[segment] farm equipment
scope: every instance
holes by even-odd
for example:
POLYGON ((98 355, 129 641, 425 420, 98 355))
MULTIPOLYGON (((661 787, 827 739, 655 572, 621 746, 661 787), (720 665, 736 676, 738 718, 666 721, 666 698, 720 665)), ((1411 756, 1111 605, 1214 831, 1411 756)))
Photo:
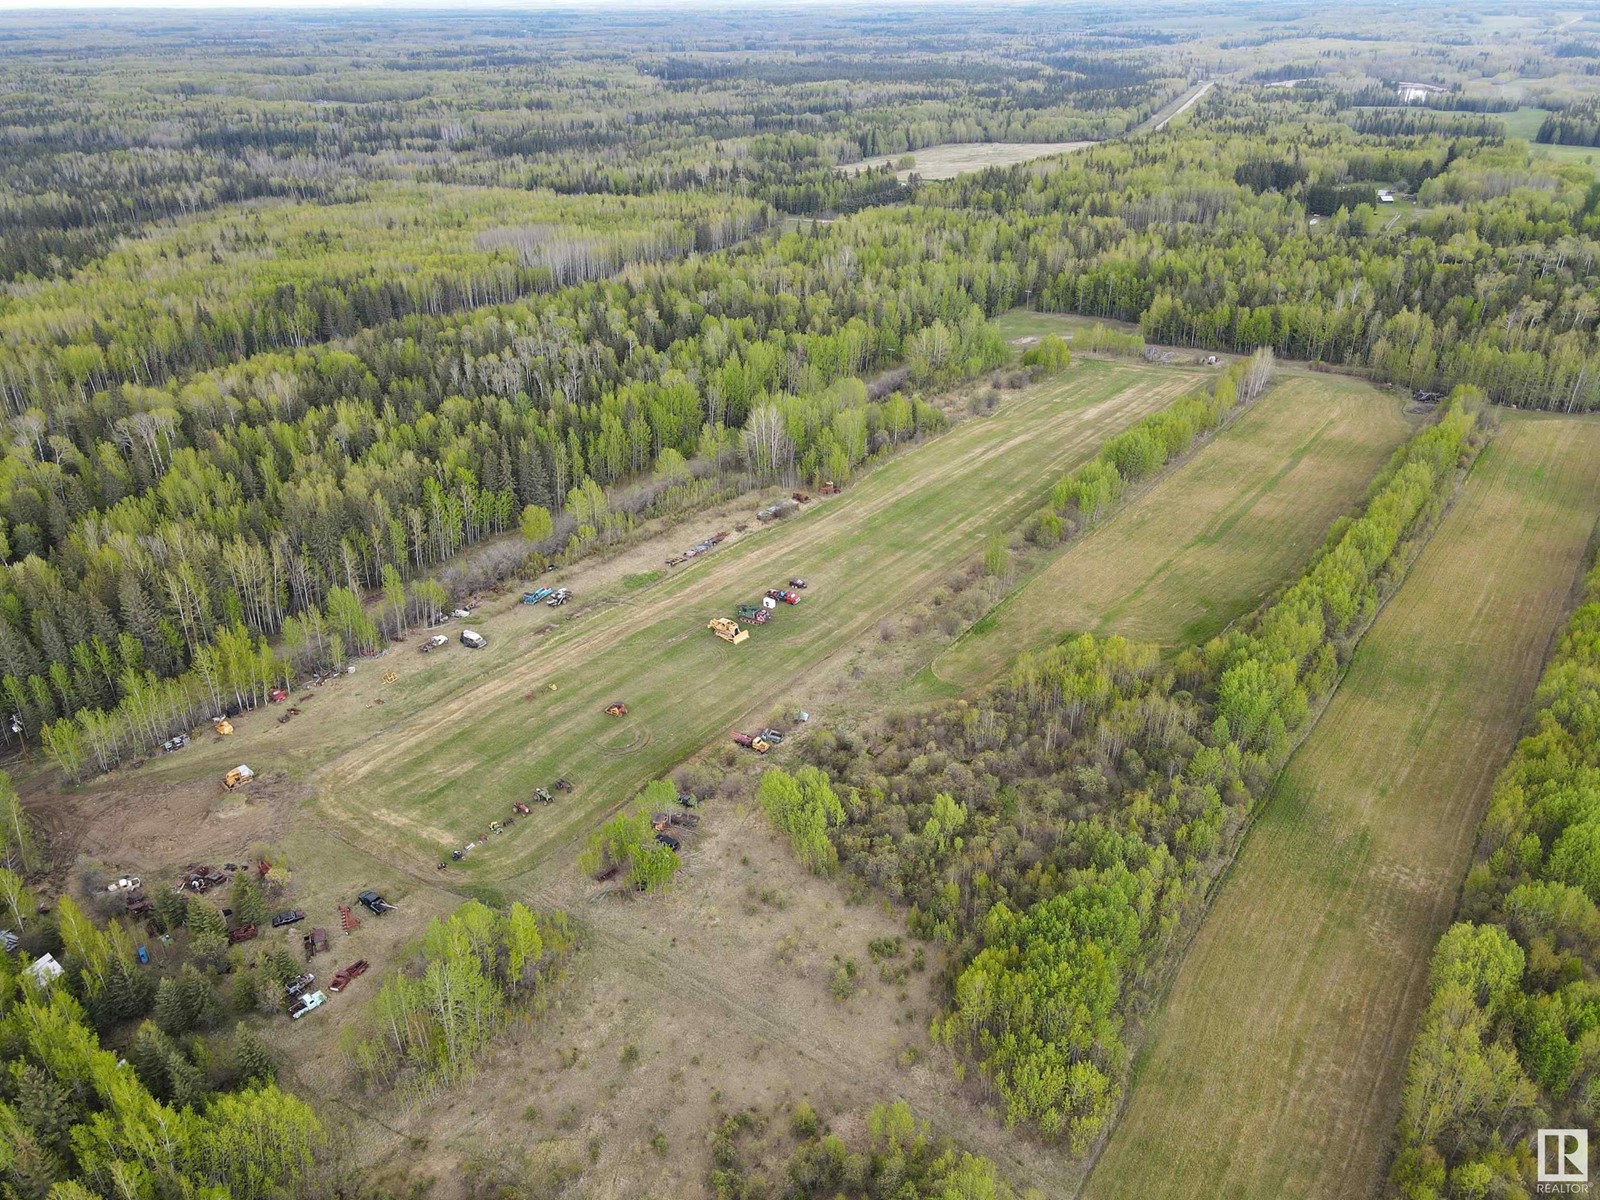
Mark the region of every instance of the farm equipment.
POLYGON ((282 688, 274 688, 269 691, 269 700, 273 703, 278 703, 287 700, 289 694, 287 690, 282 688))
POLYGON ((493 834, 499 834, 504 832, 504 824, 500 821, 496 820, 490 822, 489 832, 493 834))
POLYGON ((214 732, 221 736, 227 736, 232 735, 234 731, 234 727, 228 719, 224 717, 220 717, 215 719, 213 724, 214 732))
POLYGON ((554 798, 548 790, 542 787, 534 789, 533 797, 535 802, 546 805, 553 803, 554 798))
POLYGON ((792 497, 797 503, 804 504, 810 502, 811 498, 809 494, 804 492, 793 492, 792 497))
POLYGON ((254 771, 246 765, 241 764, 227 772, 224 778, 224 785, 227 789, 232 790, 254 778, 254 771))
POLYGON ((522 603, 531 605, 540 603, 553 594, 554 589, 547 586, 532 592, 524 592, 522 598, 522 603))
POLYGON ((368 890, 359 894, 357 898, 360 903, 376 915, 381 915, 396 908, 385 900, 376 891, 368 890))
POLYGON ((302 940, 308 962, 316 954, 326 952, 329 948, 328 932, 321 928, 313 928, 302 940))
POLYGON ((668 824, 685 829, 696 829, 701 819, 698 815, 690 813, 674 813, 669 816, 668 824))
POLYGON ((797 591, 778 589, 770 589, 765 593, 766 597, 794 606, 800 602, 800 597, 797 591))
POLYGON ((736 731, 731 736, 732 740, 736 745, 753 750, 758 753, 763 754, 767 753, 772 746, 763 738, 736 731))
POLYGON ((306 914, 303 910, 295 909, 282 912, 274 916, 271 923, 273 927, 277 928, 293 924, 305 919, 306 914))
POLYGON ((748 639, 749 635, 747 630, 740 629, 736 622, 730 618, 715 617, 708 624, 708 628, 720 639, 731 644, 737 645, 748 639))
POLYGON ((740 605, 737 609, 737 618, 753 624, 766 624, 770 619, 770 612, 765 608, 754 605, 740 605))
POLYGON ((229 876, 208 865, 190 864, 185 870, 182 882, 177 890, 191 890, 197 892, 203 892, 228 881, 229 876))
POLYGON ((350 906, 341 903, 338 907, 340 914, 343 932, 348 935, 358 928, 361 920, 355 916, 350 906))
POLYGON ((618 701, 610 704, 604 710, 607 716, 618 717, 625 716, 628 711, 627 705, 623 702, 618 701))
POLYGON ((558 589, 546 599, 545 603, 551 607, 558 607, 565 604, 572 598, 570 592, 567 588, 563 587, 558 589))
POLYGON ((386 671, 382 677, 384 684, 392 684, 398 680, 398 673, 393 671, 386 671))
POLYGON ((464 630, 460 633, 460 641, 466 647, 474 649, 482 649, 487 647, 487 640, 480 634, 472 630, 464 630))
POLYGON ((513 804, 513 811, 518 815, 527 815, 531 814, 531 808, 526 802, 518 801, 513 804))
POLYGON ((833 481, 825 481, 820 490, 822 495, 828 496, 837 494, 840 490, 833 481))
POLYGON ((247 924, 228 929, 227 936, 230 944, 239 944, 255 938, 258 932, 257 927, 253 924, 247 924))
POLYGON ((189 742, 189 737, 185 734, 178 734, 162 743, 162 749, 163 753, 170 753, 187 746, 189 742))
POLYGON ((318 991, 300 997, 290 1010, 289 1015, 292 1020, 297 1020, 326 1003, 327 998, 325 993, 318 991))
POLYGON ((436 634, 423 641, 419 647, 419 652, 425 654, 429 653, 433 650, 443 646, 447 643, 448 639, 444 634, 436 634))
POLYGON ((329 984, 329 991, 336 993, 340 992, 356 978, 365 973, 369 968, 370 964, 365 959, 355 961, 335 974, 329 984))
POLYGON ((552 786, 558 791, 569 792, 573 790, 574 786, 567 778, 563 777, 557 779, 552 786))

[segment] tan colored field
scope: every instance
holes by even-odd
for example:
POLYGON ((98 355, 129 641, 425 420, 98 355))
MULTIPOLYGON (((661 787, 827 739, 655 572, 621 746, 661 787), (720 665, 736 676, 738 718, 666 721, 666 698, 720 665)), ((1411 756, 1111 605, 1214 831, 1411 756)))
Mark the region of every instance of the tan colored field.
MULTIPOLYGON (((913 168, 896 172, 900 181, 905 183, 913 172, 925 180, 944 180, 991 167, 1006 167, 1051 155, 1074 152, 1094 145, 1093 140, 1053 143, 952 143, 930 146, 911 152, 917 163, 913 168)), ((904 155, 894 154, 840 165, 839 170, 850 173, 860 170, 891 165, 904 155)))
POLYGON ((1359 501, 1369 481, 1410 429, 1397 399, 1355 379, 1293 372, 1174 473, 1066 551, 933 662, 935 676, 964 689, 994 678, 1020 653, 1075 633, 1117 634, 1162 644, 1202 642, 1251 609, 1303 563, 1320 543, 1332 521, 1359 501))
POLYGON ((1403 1059, 1422 1002, 1430 950, 1450 918, 1491 780, 1509 752, 1600 508, 1600 421, 1512 417, 1491 445, 1447 517, 1365 639, 1342 686, 1288 768, 1217 897, 1150 1032, 1125 1112, 1085 1190, 1095 1200, 1119 1197, 1340 1198, 1371 1196, 1378 1191, 1397 1108, 1403 1059))

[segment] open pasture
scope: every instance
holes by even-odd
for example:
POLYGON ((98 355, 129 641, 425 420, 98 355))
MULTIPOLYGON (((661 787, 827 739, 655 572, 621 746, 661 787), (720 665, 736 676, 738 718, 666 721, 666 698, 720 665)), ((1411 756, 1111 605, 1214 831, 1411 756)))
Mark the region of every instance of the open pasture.
POLYGON ((1124 1114, 1085 1189, 1088 1197, 1351 1197, 1377 1194, 1397 1110, 1404 1057, 1425 993, 1429 955, 1451 914, 1489 788, 1518 731, 1553 631, 1561 619, 1600 506, 1600 425, 1590 421, 1512 417, 1482 457, 1458 500, 1362 643, 1339 690, 1284 773, 1203 922, 1148 1038, 1124 1114))
POLYGON ((941 654, 932 667, 937 678, 964 689, 996 677, 1019 654, 1075 633, 1115 634, 1165 644, 1202 642, 1251 609, 1311 555, 1333 520, 1357 503, 1371 477, 1410 430, 1397 398, 1348 377, 1295 373, 1286 375, 1253 407, 1220 432, 1190 460, 1065 551, 998 606, 989 618, 941 654))
MULTIPOLYGON (((489 650, 473 653, 454 647, 427 658, 393 655, 400 678, 381 692, 382 706, 359 708, 347 723, 254 727, 251 763, 261 771, 290 770, 308 777, 317 812, 384 856, 423 866, 479 835, 538 787, 567 776, 577 789, 468 856, 465 869, 500 876, 529 868, 553 846, 567 846, 643 784, 736 727, 763 725, 785 699, 785 685, 871 633, 878 622, 941 581, 979 551, 987 534, 1009 528, 1040 501, 1057 476, 1093 454, 1104 439, 1193 386, 1193 372, 1086 361, 1057 379, 1009 396, 995 416, 974 420, 871 471, 846 493, 639 588, 625 600, 563 620, 565 610, 519 607, 472 623, 489 637, 489 650), (812 584, 797 607, 783 606, 741 646, 726 645, 707 631, 706 623, 793 576, 812 584), (617 719, 601 711, 614 699, 628 703, 629 713, 617 719)), ((236 756, 252 746, 242 733, 226 751, 236 756)))

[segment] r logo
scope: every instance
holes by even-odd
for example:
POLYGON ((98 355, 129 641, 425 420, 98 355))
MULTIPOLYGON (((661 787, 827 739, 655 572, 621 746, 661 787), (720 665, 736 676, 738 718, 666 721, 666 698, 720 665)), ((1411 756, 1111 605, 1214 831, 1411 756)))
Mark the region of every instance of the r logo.
POLYGON ((1588 1132, 1584 1129, 1540 1129, 1537 1134, 1538 1164, 1538 1183, 1588 1183, 1588 1132))

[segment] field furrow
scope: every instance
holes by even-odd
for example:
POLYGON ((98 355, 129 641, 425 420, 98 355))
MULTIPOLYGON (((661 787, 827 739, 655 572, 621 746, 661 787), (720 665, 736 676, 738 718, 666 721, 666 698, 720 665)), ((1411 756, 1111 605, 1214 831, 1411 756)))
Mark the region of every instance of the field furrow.
POLYGON ((1510 749, 1600 508, 1600 424, 1581 420, 1511 418, 1486 452, 1455 505, 1367 636, 1322 718, 1290 763, 1223 885, 1152 1027, 1125 1112, 1085 1189, 1089 1197, 1363 1197, 1377 1192, 1396 1113, 1403 1056, 1424 996, 1429 953, 1449 919, 1493 776, 1510 749))

